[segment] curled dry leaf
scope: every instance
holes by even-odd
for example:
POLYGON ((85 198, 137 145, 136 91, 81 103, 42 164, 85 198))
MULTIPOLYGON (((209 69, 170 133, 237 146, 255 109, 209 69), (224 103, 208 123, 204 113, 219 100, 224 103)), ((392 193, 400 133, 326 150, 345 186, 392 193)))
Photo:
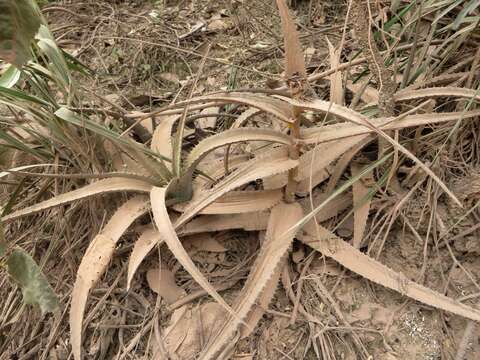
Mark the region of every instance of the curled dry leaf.
POLYGON ((273 98, 256 94, 254 95, 243 93, 227 92, 229 93, 218 93, 210 95, 195 97, 189 100, 181 101, 177 103, 161 114, 169 114, 178 112, 178 110, 171 111, 172 107, 183 109, 187 104, 190 110, 222 105, 229 104, 239 104, 258 109, 263 112, 267 113, 284 122, 288 123, 292 123, 292 113, 291 106, 287 103, 278 99, 273 98), (199 103, 206 103, 203 105, 190 108, 190 105, 198 104, 199 103))
MULTIPOLYGON (((276 273, 279 265, 290 246, 296 233, 290 231, 289 236, 281 236, 302 218, 303 211, 299 204, 295 203, 290 204, 282 203, 273 208, 270 215, 267 230, 266 238, 262 246, 259 254, 253 266, 245 285, 234 306, 236 317, 229 316, 225 318, 220 329, 217 334, 207 345, 200 355, 201 360, 215 359, 217 355, 222 349, 231 339, 234 333, 241 324, 241 321, 245 319, 265 287, 276 273)), ((258 321, 259 317, 256 315, 251 319, 258 321)), ((269 291, 268 295, 273 295, 273 291, 269 291)))
POLYGON ((147 281, 151 289, 161 297, 169 304, 171 304, 177 301, 181 298, 186 295, 186 292, 176 284, 174 274, 166 267, 162 265, 160 269, 158 268, 154 268, 147 271, 147 281))
POLYGON ((111 178, 98 181, 73 191, 58 195, 50 199, 12 213, 2 218, 2 221, 6 222, 14 220, 18 218, 36 213, 57 206, 69 203, 78 200, 87 198, 95 195, 122 191, 149 192, 152 187, 152 185, 140 180, 124 178, 111 178))
POLYGON ((228 304, 223 299, 197 268, 179 240, 174 228, 172 224, 167 211, 165 198, 167 189, 163 188, 154 187, 150 194, 150 200, 155 223, 162 238, 168 246, 170 250, 179 262, 201 287, 231 314, 235 314, 228 304))
POLYGON ((379 262, 364 254, 323 227, 318 224, 317 229, 320 229, 321 238, 317 237, 315 230, 308 237, 302 238, 303 242, 324 255, 332 258, 346 268, 358 274, 367 279, 427 305, 453 313, 475 321, 480 321, 480 311, 471 307, 454 300, 438 292, 434 291, 411 280, 402 274, 394 271, 379 262))
POLYGON ((131 282, 137 270, 141 263, 148 254, 157 244, 161 244, 163 242, 161 238, 160 234, 152 225, 146 228, 142 233, 135 243, 131 254, 129 260, 127 276, 127 290, 130 290, 131 282))
POLYGON ((79 267, 75 283, 73 288, 70 315, 70 329, 72 346, 72 350, 75 360, 81 360, 81 355, 82 325, 88 293, 104 273, 110 261, 116 246, 117 241, 132 223, 139 217, 146 213, 149 208, 147 196, 136 196, 126 202, 117 210, 101 232, 92 241, 87 249, 79 267))

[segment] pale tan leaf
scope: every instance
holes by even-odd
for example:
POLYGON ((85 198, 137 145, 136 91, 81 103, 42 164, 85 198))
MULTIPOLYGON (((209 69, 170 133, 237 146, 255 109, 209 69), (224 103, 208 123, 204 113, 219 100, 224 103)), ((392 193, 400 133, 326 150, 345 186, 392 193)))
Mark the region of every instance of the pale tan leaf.
POLYGON ((146 276, 148 284, 150 288, 167 302, 167 304, 171 304, 175 302, 181 298, 186 295, 186 292, 176 284, 174 275, 167 267, 162 265, 160 269, 158 268, 153 268, 147 271, 147 275, 146 276))
POLYGON ((341 265, 367 279, 427 305, 453 313, 475 321, 480 321, 480 311, 471 307, 454 300, 438 292, 432 290, 409 279, 401 273, 395 272, 386 266, 364 254, 330 232, 326 228, 321 228, 323 233, 330 233, 326 239, 317 239, 315 233, 310 235, 312 236, 302 240, 303 242, 324 255, 330 257, 340 263, 341 265))
POLYGON ((292 243, 295 233, 292 233, 287 237, 281 235, 302 219, 303 211, 301 207, 296 203, 289 204, 281 203, 272 209, 268 224, 266 237, 265 241, 262 245, 260 252, 253 266, 245 285, 234 306, 236 317, 228 316, 224 321, 218 335, 211 340, 207 345, 200 356, 201 360, 215 359, 218 353, 231 338, 234 333, 238 328, 251 310, 253 305, 267 284, 272 278, 282 260, 292 243))
MULTIPOLYGON (((336 70, 330 77, 330 101, 336 104, 343 105, 344 103, 344 93, 342 77, 342 71, 336 70)), ((336 49, 327 38, 328 50, 329 48, 330 68, 335 70, 340 64, 340 49, 336 49)))
POLYGON ((211 190, 203 192, 197 199, 190 203, 181 216, 175 224, 175 228, 180 227, 191 219, 204 209, 226 193, 252 181, 265 177, 288 171, 298 165, 298 161, 286 158, 280 159, 261 158, 251 160, 221 181, 215 186, 211 190))
MULTIPOLYGON (((382 129, 369 121, 369 119, 362 115, 353 111, 346 111, 350 109, 343 108, 342 112, 349 115, 349 121, 355 124, 361 125, 366 127, 388 142, 396 149, 404 154, 420 166, 442 189, 456 204, 462 207, 462 205, 457 198, 431 169, 422 162, 413 154, 409 150, 386 134, 382 129)), ((319 108, 323 107, 325 101, 317 100, 307 104, 316 104, 319 108)), ((335 103, 330 105, 334 107, 335 103)), ((302 104, 297 106, 302 107, 302 104)), ((299 102, 297 103, 301 104, 303 103, 299 102)))
POLYGON ((208 137, 195 146, 188 156, 187 161, 187 168, 196 168, 196 165, 211 151, 222 146, 229 145, 240 142, 253 141, 267 141, 269 142, 290 145, 292 141, 290 137, 277 131, 267 129, 253 128, 239 128, 225 131, 221 133, 208 137))
MULTIPOLYGON (((373 173, 369 172, 360 180, 353 183, 352 187, 354 211, 354 228, 353 245, 356 249, 360 247, 366 227, 371 203, 371 198, 368 196, 370 189, 366 184, 371 184, 374 182, 373 173)), ((363 167, 357 162, 353 162, 351 165, 352 176, 356 176, 362 171, 363 167)))
POLYGON ((187 235, 205 232, 219 231, 235 229, 242 229, 246 231, 252 231, 265 230, 267 226, 269 212, 260 212, 258 213, 232 214, 226 215, 201 215, 181 227, 177 230, 179 235, 187 235))
POLYGON ((130 290, 131 282, 138 268, 143 260, 148 254, 157 244, 161 244, 163 242, 161 238, 160 233, 152 226, 148 226, 142 233, 135 243, 131 254, 129 260, 127 276, 127 290, 130 290))
POLYGON ((284 0, 277 0, 277 4, 281 19, 282 27, 282 31, 284 39, 285 55, 285 69, 286 77, 290 78, 296 75, 305 78, 306 74, 305 62, 296 27, 291 17, 287 6, 284 0))
POLYGON ((433 88, 426 88, 415 90, 404 89, 396 93, 394 96, 395 101, 402 101, 422 98, 439 97, 455 97, 473 99, 480 102, 480 95, 476 90, 464 88, 454 87, 435 87, 433 88))
POLYGON ((153 186, 141 180, 124 178, 110 178, 95 182, 73 191, 58 195, 50 199, 12 213, 2 218, 2 221, 6 222, 11 221, 24 216, 33 214, 57 206, 69 203, 78 200, 101 194, 124 191, 141 192, 149 192, 152 187, 153 186))
POLYGON ((87 298, 89 292, 95 285, 105 271, 110 261, 116 246, 117 242, 122 235, 133 222, 148 211, 149 207, 148 198, 142 195, 134 197, 126 202, 117 210, 101 232, 94 238, 87 249, 79 267, 72 293, 70 316, 70 328, 72 349, 75 360, 81 360, 82 325, 87 298))
MULTIPOLYGON (((161 118, 159 125, 156 127, 152 137, 151 145, 151 149, 161 155, 167 158, 172 158, 173 154, 172 137, 172 130, 175 123, 180 119, 180 115, 172 115, 170 116, 166 116, 161 118)), ((169 170, 171 170, 171 163, 166 161, 166 165, 169 170)))
POLYGON ((255 329, 258 323, 262 318, 269 306, 272 299, 276 292, 281 274, 284 267, 287 266, 288 260, 286 257, 283 257, 274 272, 272 276, 268 281, 258 299, 254 304, 252 310, 248 314, 245 320, 245 325, 242 325, 240 329, 240 338, 243 339, 249 336, 255 329))
POLYGON ((235 314, 228 304, 223 299, 198 269, 190 258, 182 244, 179 240, 168 214, 165 201, 166 189, 164 188, 154 187, 151 191, 150 196, 150 200, 155 223, 161 236, 177 260, 202 288, 231 314, 235 314))
MULTIPOLYGON (((247 191, 233 191, 224 195, 197 213, 200 214, 236 214, 261 211, 270 209, 281 201, 283 197, 283 193, 282 189, 277 189, 273 190, 247 191)), ((175 211, 184 212, 189 203, 182 203, 174 206, 175 211)))
MULTIPOLYGON (((457 121, 460 119, 466 120, 480 116, 480 110, 471 110, 473 111, 421 114, 402 116, 398 118, 384 118, 368 119, 372 125, 383 130, 397 130, 409 127, 421 126, 426 125, 451 121, 457 121)), ((310 144, 322 143, 340 139, 372 133, 374 133, 374 130, 362 125, 350 123, 341 123, 326 126, 309 128, 301 130, 301 138, 303 143, 310 144)), ((363 119, 361 117, 357 117, 354 121, 363 119)), ((332 103, 332 108, 336 105, 332 103)), ((349 118, 354 119, 355 117, 349 118)))

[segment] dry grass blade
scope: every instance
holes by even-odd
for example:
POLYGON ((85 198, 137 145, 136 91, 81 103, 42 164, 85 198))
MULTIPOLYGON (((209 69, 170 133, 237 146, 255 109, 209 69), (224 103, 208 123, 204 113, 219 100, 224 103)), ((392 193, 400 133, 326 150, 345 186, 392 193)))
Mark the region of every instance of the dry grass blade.
POLYGON ((226 193, 252 181, 285 172, 297 166, 299 161, 290 159, 286 158, 279 158, 253 159, 220 182, 210 190, 204 192, 186 208, 184 212, 175 224, 175 229, 183 225, 199 213, 205 208, 214 202, 226 193))
MULTIPOLYGON (((230 93, 220 93, 196 97, 189 100, 178 102, 174 107, 181 107, 204 102, 207 103, 203 108, 228 104, 236 104, 243 105, 254 108, 274 116, 284 122, 291 123, 292 121, 292 113, 291 106, 281 100, 265 96, 242 93, 228 92, 230 93)), ((167 110, 160 114, 169 114, 172 112, 167 110)))
MULTIPOLYGON (((199 214, 238 214, 243 213, 256 212, 270 209, 281 201, 283 196, 283 192, 282 189, 273 189, 275 190, 245 191, 233 191, 223 196, 200 211, 199 214)), ((183 203, 174 206, 175 211, 184 212, 188 204, 183 203)))
POLYGON ((255 263, 252 268, 244 288, 242 292, 234 306, 237 318, 227 318, 223 324, 217 336, 206 347, 199 358, 203 360, 215 359, 218 353, 231 338, 234 333, 241 324, 240 321, 246 318, 252 307, 267 284, 271 280, 275 273, 282 259, 287 252, 295 235, 293 232, 287 237, 281 236, 286 231, 295 224, 300 221, 303 215, 303 211, 299 204, 295 203, 290 204, 282 203, 273 208, 268 223, 266 239, 263 245, 255 263))
POLYGON ((306 71, 304 58, 302 49, 300 45, 299 38, 295 24, 290 16, 288 8, 284 0, 276 0, 281 19, 282 31, 284 35, 285 51, 285 62, 286 60, 285 69, 286 77, 291 78, 295 76, 299 76, 302 78, 306 78, 306 71))
POLYGON ((392 270, 386 266, 364 254, 324 228, 320 227, 323 234, 329 233, 328 239, 318 240, 315 233, 310 234, 313 237, 308 240, 301 240, 311 247, 326 256, 330 257, 338 262, 343 266, 367 279, 427 305, 453 313, 475 321, 480 321, 480 311, 452 299, 410 280, 405 276, 392 270))
MULTIPOLYGON (((372 184, 374 180, 372 173, 369 173, 363 178, 352 185, 354 212, 354 226, 353 245, 355 248, 359 248, 366 228, 371 203, 371 199, 368 195, 370 190, 366 184, 368 183, 372 184)), ((360 173, 362 169, 360 164, 355 162, 351 164, 351 170, 353 177, 360 173)))
POLYGON ((195 265, 183 246, 178 237, 172 224, 167 211, 165 199, 166 192, 165 188, 154 187, 151 191, 150 196, 151 205, 154 219, 158 231, 170 250, 179 262, 201 287, 221 305, 231 314, 235 316, 234 312, 213 287, 195 265))
POLYGON ((207 138, 198 144, 189 154, 187 160, 187 166, 192 169, 195 169, 198 163, 211 151, 222 146, 229 145, 240 142, 253 141, 266 141, 274 143, 279 143, 287 145, 291 145, 291 140, 288 136, 273 130, 256 128, 242 128, 229 130, 207 138))
POLYGON ((121 178, 111 178, 109 179, 101 180, 88 185, 76 190, 59 195, 47 200, 17 211, 2 218, 2 221, 6 222, 14 220, 18 218, 36 213, 57 206, 69 203, 78 200, 87 198, 96 195, 114 192, 126 191, 139 192, 150 192, 152 185, 140 180, 121 178))
POLYGON ((407 89, 397 92, 394 96, 395 101, 401 101, 417 99, 421 98, 440 97, 457 97, 462 98, 473 99, 480 102, 480 94, 475 90, 465 88, 453 87, 435 87, 433 88, 426 88, 415 90, 411 90, 407 89))
POLYGON ((87 249, 79 267, 76 280, 73 288, 70 315, 70 326, 72 349, 75 360, 80 360, 81 356, 82 324, 88 293, 104 273, 110 261, 116 246, 117 241, 132 223, 139 217, 146 213, 149 209, 148 198, 145 196, 136 196, 126 202, 117 210, 101 232, 92 241, 87 249))
POLYGON ((143 260, 148 254, 157 244, 161 244, 162 240, 160 234, 153 226, 150 226, 144 230, 135 243, 131 254, 129 259, 127 277, 127 290, 130 290, 131 282, 138 268, 143 260))

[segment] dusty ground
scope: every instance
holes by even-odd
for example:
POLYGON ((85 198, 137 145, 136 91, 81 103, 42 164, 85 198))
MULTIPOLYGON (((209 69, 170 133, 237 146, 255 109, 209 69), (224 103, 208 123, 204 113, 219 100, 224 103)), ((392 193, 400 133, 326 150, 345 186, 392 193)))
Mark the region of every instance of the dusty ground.
MULTIPOLYGON (((274 1, 136 1, 59 2, 47 5, 45 12, 58 43, 91 68, 93 76, 78 79, 82 87, 106 99, 100 101, 108 109, 111 102, 126 110, 148 110, 186 96, 205 53, 207 59, 194 93, 200 94, 221 89, 253 87, 274 88, 282 84, 283 55, 280 25, 274 1)), ((293 297, 289 297, 280 285, 269 310, 254 333, 239 343, 233 359, 322 359, 429 360, 454 358, 467 322, 462 318, 423 306, 350 273, 331 260, 325 259, 296 243, 289 267, 293 297), (301 305, 316 321, 307 320, 297 311, 296 296, 301 292, 301 305)), ((148 359, 158 328, 153 324, 160 319, 160 329, 167 326, 172 313, 150 288, 146 279, 146 272, 157 265, 159 256, 176 270, 176 283, 189 293, 199 288, 167 252, 152 254, 139 270, 130 293, 125 291, 125 256, 130 247, 127 236, 119 248, 107 275, 92 294, 87 317, 84 348, 88 359, 148 359)), ((476 281, 480 281, 480 261, 478 248, 457 242, 450 248, 422 242, 395 221, 378 258, 381 262, 415 280, 456 299, 463 298, 472 305, 478 301, 479 289, 453 259, 461 264, 476 281)), ((12 320, 1 324, 0 331, 13 331, 18 340, 6 345, 0 359, 69 359, 69 343, 66 313, 42 318, 33 310, 22 312, 16 320, 13 310, 1 316, 12 320), (38 321, 22 330, 17 323, 38 321)), ((318 72, 329 68, 326 38, 336 45, 340 42, 347 5, 342 1, 296 1, 294 5, 310 72, 318 72)), ((235 280, 223 295, 228 300, 236 296, 259 245, 258 233, 224 232, 215 235, 215 240, 225 248, 218 252, 200 250, 193 259, 214 279, 235 269, 235 280)), ((53 254, 46 263, 47 273, 61 297, 65 312, 76 267, 86 246, 82 239, 70 238, 60 254, 61 261, 53 254)), ((70 233, 90 238, 98 230, 112 203, 104 206, 105 201, 95 199, 86 207, 72 207, 66 216, 75 223, 70 233), (105 209, 94 219, 91 210, 100 206, 105 209)), ((39 223, 32 226, 21 242, 31 247, 34 234, 41 234, 34 247, 37 255, 61 251, 53 240, 64 241, 65 229, 39 223)), ((480 358, 480 330, 476 329, 465 359, 472 360, 480 358)), ((321 81, 315 84, 317 95, 328 98, 328 81, 321 81)), ((352 226, 348 220, 336 231, 346 238, 351 238, 352 226)), ((346 58, 356 47, 347 31, 344 54, 346 58)), ((19 294, 7 300, 13 307, 18 304, 19 294)), ((194 303, 208 302, 204 296, 194 303)), ((17 237, 23 236, 19 225, 17 237)), ((383 205, 379 199, 377 209, 383 205)))

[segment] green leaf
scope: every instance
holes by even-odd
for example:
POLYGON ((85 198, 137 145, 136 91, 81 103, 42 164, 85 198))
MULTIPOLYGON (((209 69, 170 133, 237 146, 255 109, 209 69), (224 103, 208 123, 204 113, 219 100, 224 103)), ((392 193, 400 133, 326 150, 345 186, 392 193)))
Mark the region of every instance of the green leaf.
POLYGON ((19 67, 21 67, 30 57, 30 45, 41 23, 41 17, 37 6, 34 0, 0 0, 0 58, 19 67))
POLYGON ((47 312, 52 312, 58 308, 58 300, 56 296, 41 270, 39 266, 35 262, 23 249, 17 249, 12 252, 7 261, 8 271, 10 275, 21 288, 24 302, 27 304, 39 305, 43 314, 47 312))
POLYGON ((7 69, 0 77, 0 87, 9 88, 10 88, 16 85, 16 84, 20 78, 21 72, 13 65, 9 65, 7 69))

